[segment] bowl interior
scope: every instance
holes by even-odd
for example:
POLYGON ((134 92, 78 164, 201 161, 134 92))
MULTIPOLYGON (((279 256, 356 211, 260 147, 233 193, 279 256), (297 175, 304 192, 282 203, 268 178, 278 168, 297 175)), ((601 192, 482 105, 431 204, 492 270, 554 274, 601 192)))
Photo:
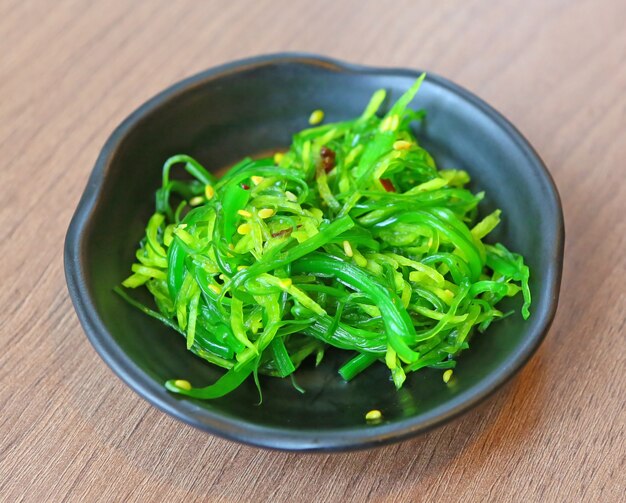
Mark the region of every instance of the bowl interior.
POLYGON ((549 323, 556 296, 554 278, 560 274, 558 241, 559 225, 558 199, 539 162, 514 131, 500 123, 470 96, 436 77, 427 79, 412 106, 427 109, 427 120, 416 128, 420 140, 433 154, 441 168, 465 168, 472 176, 473 189, 486 191, 482 214, 497 208, 503 209, 503 221, 491 238, 524 255, 531 269, 532 317, 524 322, 519 313, 521 302, 518 298, 508 304, 516 313, 472 338, 471 347, 461 357, 450 385, 443 384, 440 371, 426 370, 410 375, 403 389, 396 392, 385 368, 377 365, 347 384, 337 375, 337 369, 350 355, 330 349, 320 367, 305 365, 296 374, 297 383, 307 391, 302 395, 287 380, 262 378, 263 404, 257 405, 259 396, 252 382, 247 382, 227 397, 211 401, 198 401, 169 394, 160 385, 169 378, 186 378, 199 387, 215 381, 222 373, 186 351, 183 338, 124 303, 111 290, 127 275, 146 222, 154 207, 154 192, 159 184, 162 164, 167 157, 177 153, 191 154, 210 170, 217 170, 245 156, 288 146, 291 134, 305 127, 311 110, 322 108, 329 122, 358 116, 376 89, 387 88, 393 101, 414 81, 415 73, 355 70, 295 59, 241 67, 184 84, 140 109, 121 127, 103 151, 100 159, 105 175, 93 208, 80 235, 80 268, 94 313, 104 330, 88 330, 93 343, 116 348, 116 355, 103 355, 114 367, 131 366, 141 379, 126 379, 137 391, 194 424, 216 430, 216 419, 267 428, 293 436, 367 430, 410 424, 419 427, 420 421, 464 407, 463 403, 504 381, 529 355, 549 323), (364 413, 373 408, 382 410, 386 422, 374 428, 364 423, 364 413))

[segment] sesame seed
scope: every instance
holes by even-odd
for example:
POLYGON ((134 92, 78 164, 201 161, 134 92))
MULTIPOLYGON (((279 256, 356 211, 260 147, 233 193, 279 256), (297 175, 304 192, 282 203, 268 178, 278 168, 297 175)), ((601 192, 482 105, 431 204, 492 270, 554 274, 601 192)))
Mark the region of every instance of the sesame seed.
POLYGON ((394 150, 407 150, 413 145, 409 142, 404 140, 399 140, 395 142, 394 142, 393 146, 394 150))
POLYGON ((242 224, 237 228, 237 232, 242 235, 245 235, 250 233, 251 231, 251 227, 249 224, 245 223, 243 224, 242 224))
POLYGON ((192 387, 190 383, 186 380, 180 380, 180 379, 174 381, 174 385, 179 388, 188 391, 192 389, 192 387))
POLYGON ((284 154, 280 152, 278 152, 276 153, 275 154, 273 158, 276 165, 280 164, 280 163, 284 157, 284 154))
POLYGON ((265 219, 269 218, 274 215, 274 210, 269 208, 264 208, 258 211, 258 215, 261 219, 265 219))
POLYGON ((286 279, 281 279, 279 282, 280 287, 284 289, 286 289, 292 286, 293 282, 291 278, 284 278, 286 279))
POLYGON ((229 243, 228 246, 228 247, 230 250, 234 250, 235 247, 233 243, 229 243))
POLYGON ((447 369, 443 374, 443 379, 444 383, 448 383, 452 377, 453 371, 452 369, 447 369))
POLYGON ((309 124, 311 125, 315 125, 319 124, 323 121, 324 117, 324 113, 323 111, 318 109, 312 112, 309 118, 309 124))
POLYGON ((366 413, 365 417, 366 421, 371 422, 379 422, 382 418, 382 414, 380 410, 374 409, 366 413))
POLYGON ((256 185, 258 185, 263 182, 264 178, 265 177, 253 175, 255 176, 251 176, 251 181, 256 185))
POLYGON ((219 277, 219 278, 221 281, 225 281, 226 280, 226 276, 224 274, 220 274, 219 277))
POLYGON ((221 293, 221 289, 219 286, 214 284, 210 284, 209 287, 210 290, 214 292, 214 293, 218 295, 221 293))
POLYGON ((343 243, 344 253, 345 253, 347 257, 353 257, 353 251, 350 242, 346 240, 344 240, 343 243))
POLYGON ((206 185, 205 188, 205 195, 208 200, 212 199, 214 197, 215 193, 214 187, 210 185, 206 185))
POLYGON ((248 218, 252 217, 252 213, 248 212, 250 211, 245 210, 241 209, 243 210, 238 210, 237 214, 238 213, 241 216, 248 218))
POLYGON ((291 192, 289 191, 285 191, 285 196, 286 196, 288 200, 293 202, 297 201, 297 196, 291 192))
POLYGON ((178 229, 185 229, 188 225, 189 224, 183 223, 182 223, 178 225, 178 229))
POLYGON ((204 198, 201 196, 198 196, 194 197, 189 200, 189 204, 192 206, 197 206, 203 203, 204 202, 204 198))
POLYGON ((358 255, 354 255, 354 259, 357 265, 364 268, 365 267, 367 266, 367 259, 361 255, 359 253, 358 255))
POLYGON ((239 265, 237 268, 238 271, 242 271, 247 269, 249 267, 244 265, 239 265))

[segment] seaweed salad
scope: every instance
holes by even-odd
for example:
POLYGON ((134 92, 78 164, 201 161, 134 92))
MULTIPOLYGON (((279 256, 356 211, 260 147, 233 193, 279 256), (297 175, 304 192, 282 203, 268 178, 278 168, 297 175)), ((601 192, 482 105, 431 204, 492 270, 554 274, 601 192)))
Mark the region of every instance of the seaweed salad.
POLYGON ((375 92, 361 115, 351 120, 325 124, 321 109, 310 114, 310 127, 294 134, 289 149, 263 159, 243 159, 218 178, 188 155, 177 155, 164 162, 161 187, 156 194, 156 210, 148 222, 129 277, 115 291, 127 301, 185 337, 188 351, 226 371, 215 383, 190 383, 180 375, 164 383, 169 391, 201 399, 221 398, 250 377, 259 385, 258 374, 287 378, 308 358, 318 366, 327 351, 342 351, 346 358, 338 374, 348 382, 372 365, 385 365, 397 389, 403 385, 407 374, 428 367, 443 370, 443 381, 448 382, 460 352, 468 348, 473 332, 484 332, 491 323, 506 315, 496 307, 504 297, 521 296, 523 318, 530 316, 529 270, 521 257, 500 244, 487 244, 482 240, 500 223, 500 210, 479 218, 478 206, 484 194, 468 191, 469 174, 459 169, 439 169, 431 155, 419 143, 411 127, 412 123, 424 120, 425 112, 408 108, 424 79, 424 75, 384 113, 379 112, 387 96, 383 89, 375 92), (155 307, 144 306, 127 293, 133 288, 147 288, 154 299, 155 307), (186 178, 173 178, 172 169, 185 168, 186 178))

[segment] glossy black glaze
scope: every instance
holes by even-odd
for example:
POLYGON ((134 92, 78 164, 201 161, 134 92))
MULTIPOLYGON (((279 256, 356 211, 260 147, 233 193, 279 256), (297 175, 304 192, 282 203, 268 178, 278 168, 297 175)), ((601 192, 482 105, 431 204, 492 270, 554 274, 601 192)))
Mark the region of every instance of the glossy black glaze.
MULTIPOLYGON (((440 424, 477 404, 515 374, 538 347, 554 316, 559 293, 564 236, 562 214, 557 191, 543 163, 521 134, 503 117, 469 92, 440 77, 429 75, 412 106, 428 110, 428 120, 416 130, 421 141, 433 153, 441 168, 464 168, 473 176, 473 189, 487 191, 483 214, 496 207, 503 209, 503 221, 492 237, 525 256, 531 269, 532 317, 526 322, 517 314, 493 325, 486 334, 474 337, 471 349, 462 355, 451 386, 443 384, 440 371, 428 370, 410 375, 404 388, 397 393, 382 365, 365 372, 350 383, 344 383, 335 371, 348 355, 330 350, 320 368, 305 367, 296 372, 298 383, 308 391, 303 396, 293 389, 288 380, 262 379, 264 403, 257 406, 258 394, 250 381, 228 396, 214 401, 197 401, 168 393, 161 384, 168 378, 186 378, 199 387, 215 381, 220 372, 186 351, 182 338, 126 304, 110 290, 127 275, 138 241, 153 207, 153 193, 159 184, 162 163, 170 154, 186 153, 196 157, 209 169, 218 169, 247 155, 289 145, 291 133, 305 127, 311 110, 322 108, 329 122, 359 115, 374 90, 384 87, 389 90, 393 101, 414 81, 419 71, 360 67, 309 55, 287 54, 258 57, 214 68, 175 85, 141 106, 114 131, 102 150, 70 226, 65 245, 65 267, 69 291, 80 320, 93 346, 114 372, 136 392, 162 410, 194 426, 228 438, 264 447, 297 450, 341 450, 373 446, 408 437, 440 424), (377 426, 365 425, 364 414, 375 407, 383 412, 385 421, 377 426)), ((510 304, 519 310, 519 299, 510 304)))

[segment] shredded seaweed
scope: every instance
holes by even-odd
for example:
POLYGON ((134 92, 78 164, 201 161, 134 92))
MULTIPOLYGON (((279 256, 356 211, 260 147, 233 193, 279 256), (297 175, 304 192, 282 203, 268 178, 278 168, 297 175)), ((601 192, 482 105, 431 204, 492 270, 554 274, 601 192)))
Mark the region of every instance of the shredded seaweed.
POLYGON ((177 155, 165 161, 161 187, 156 194, 156 211, 148 222, 129 277, 121 284, 125 289, 146 288, 155 300, 155 309, 143 305, 118 287, 115 291, 129 303, 185 336, 188 350, 227 371, 219 380, 204 387, 195 387, 177 377, 164 383, 168 390, 204 400, 226 395, 252 376, 260 393, 259 374, 289 379, 300 392, 293 374, 307 358, 318 366, 329 347, 347 354, 339 373, 348 382, 373 365, 386 365, 397 389, 403 386, 407 374, 426 367, 445 370, 448 378, 475 331, 482 331, 504 314, 495 307, 505 297, 523 296, 522 317, 530 317, 529 270, 522 257, 499 244, 487 244, 482 241, 500 223, 499 209, 478 221, 478 206, 483 197, 465 188, 471 177, 463 170, 439 170, 432 156, 419 143, 410 126, 425 117, 425 112, 407 108, 424 80, 424 75, 384 114, 379 113, 387 92, 379 89, 358 119, 322 125, 323 113, 315 112, 315 126, 296 133, 289 149, 270 158, 242 160, 219 179, 188 155, 177 155), (171 179, 172 168, 181 165, 192 179, 171 179))

